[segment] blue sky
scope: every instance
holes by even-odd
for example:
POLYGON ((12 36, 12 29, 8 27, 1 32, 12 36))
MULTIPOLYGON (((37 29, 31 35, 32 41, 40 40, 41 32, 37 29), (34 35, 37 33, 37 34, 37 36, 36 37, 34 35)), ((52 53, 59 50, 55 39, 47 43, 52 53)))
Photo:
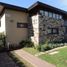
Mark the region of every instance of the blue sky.
POLYGON ((0 2, 2 2, 15 5, 28 8, 28 7, 37 1, 39 1, 50 5, 61 9, 67 11, 67 0, 0 0, 0 2))

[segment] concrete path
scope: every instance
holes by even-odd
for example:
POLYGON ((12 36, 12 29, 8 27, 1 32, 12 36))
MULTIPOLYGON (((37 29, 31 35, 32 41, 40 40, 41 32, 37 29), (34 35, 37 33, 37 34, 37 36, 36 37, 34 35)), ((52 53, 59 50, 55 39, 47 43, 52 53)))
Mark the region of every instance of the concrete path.
POLYGON ((20 67, 18 66, 17 66, 15 62, 10 58, 6 52, 2 53, 0 53, 0 67, 20 67))
POLYGON ((20 50, 16 50, 14 51, 17 55, 21 57, 21 60, 23 58, 24 59, 30 63, 35 67, 56 67, 54 65, 40 59, 32 55, 21 49, 20 50))

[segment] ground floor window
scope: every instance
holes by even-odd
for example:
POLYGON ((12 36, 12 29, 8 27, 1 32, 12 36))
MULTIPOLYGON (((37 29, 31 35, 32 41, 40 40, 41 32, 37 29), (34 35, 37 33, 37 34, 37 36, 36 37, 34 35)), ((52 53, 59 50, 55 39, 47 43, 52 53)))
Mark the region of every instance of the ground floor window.
POLYGON ((48 34, 59 34, 59 29, 57 28, 48 28, 48 34))
POLYGON ((19 23, 18 21, 17 26, 17 28, 27 28, 28 26, 28 24, 26 23, 19 23))
POLYGON ((65 34, 67 34, 67 26, 65 26, 65 34))

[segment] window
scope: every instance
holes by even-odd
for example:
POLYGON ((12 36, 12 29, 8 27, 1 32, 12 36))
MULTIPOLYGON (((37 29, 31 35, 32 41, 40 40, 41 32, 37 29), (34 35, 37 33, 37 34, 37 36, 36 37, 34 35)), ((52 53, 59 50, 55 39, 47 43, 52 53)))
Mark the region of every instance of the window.
POLYGON ((43 17, 43 12, 45 11, 41 10, 40 9, 40 13, 43 17))
POLYGON ((59 34, 59 29, 57 28, 48 28, 48 34, 59 34))
POLYGON ((27 23, 17 23, 17 28, 27 28, 28 27, 27 23))
POLYGON ((52 17, 53 14, 50 12, 49 13, 49 17, 52 17))
POLYGON ((59 19, 62 19, 62 17, 63 16, 59 15, 59 19))
POLYGON ((53 18, 56 18, 56 14, 54 12, 53 14, 53 18))
POLYGON ((1 26, 1 20, 0 22, 0 28, 1 26))
POLYGON ((56 19, 59 19, 59 15, 57 13, 56 15, 56 19))
POLYGON ((46 10, 45 12, 45 16, 48 16, 48 12, 46 10))
POLYGON ((51 17, 55 19, 62 19, 62 15, 55 13, 42 10, 40 10, 40 14, 43 16, 51 17))
POLYGON ((65 28, 65 34, 67 34, 67 25, 65 28))
POLYGON ((52 29, 49 28, 48 30, 48 34, 51 34, 52 33, 52 29))

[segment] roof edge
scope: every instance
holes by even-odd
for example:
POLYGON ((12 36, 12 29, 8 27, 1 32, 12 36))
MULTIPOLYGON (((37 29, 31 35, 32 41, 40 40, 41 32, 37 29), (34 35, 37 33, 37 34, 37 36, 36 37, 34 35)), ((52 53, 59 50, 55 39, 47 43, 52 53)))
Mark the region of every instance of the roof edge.
POLYGON ((27 12, 29 10, 26 8, 14 5, 1 2, 0 1, 0 5, 4 6, 5 8, 18 10, 21 11, 27 12))
POLYGON ((48 6, 49 7, 58 11, 59 12, 63 12, 61 13, 67 14, 67 11, 65 11, 61 9, 57 8, 47 4, 43 3, 39 1, 36 2, 28 8, 29 11, 38 5, 48 6))

